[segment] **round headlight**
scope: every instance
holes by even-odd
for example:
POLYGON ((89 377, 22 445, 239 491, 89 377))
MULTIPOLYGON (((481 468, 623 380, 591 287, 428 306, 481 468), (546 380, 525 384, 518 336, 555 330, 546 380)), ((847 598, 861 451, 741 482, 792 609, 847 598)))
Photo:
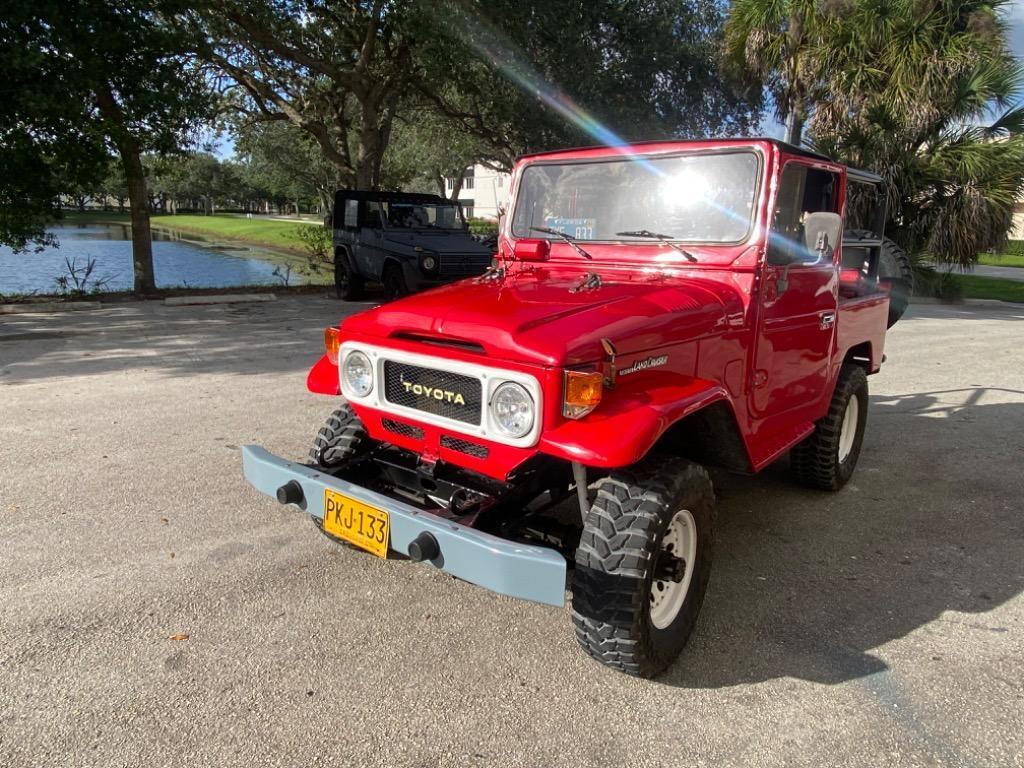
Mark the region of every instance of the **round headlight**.
POLYGON ((495 423, 500 432, 512 438, 520 438, 529 433, 533 427, 535 418, 535 407, 533 399, 522 385, 512 382, 505 382, 496 389, 491 401, 490 408, 495 423))
POLYGON ((421 264, 424 271, 430 272, 435 270, 437 266, 437 258, 431 255, 421 257, 421 264))
POLYGON ((373 370, 372 365, 367 355, 359 351, 352 351, 345 358, 342 372, 347 389, 353 394, 363 398, 373 390, 373 370))

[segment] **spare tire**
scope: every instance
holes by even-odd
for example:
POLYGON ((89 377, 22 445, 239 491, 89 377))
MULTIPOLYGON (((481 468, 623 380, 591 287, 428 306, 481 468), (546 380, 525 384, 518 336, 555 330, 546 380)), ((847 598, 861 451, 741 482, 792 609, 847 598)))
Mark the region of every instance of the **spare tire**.
MULTIPOLYGON (((914 278, 910 260, 903 248, 889 238, 883 238, 878 267, 878 278, 880 286, 890 294, 890 301, 887 327, 890 328, 896 324, 903 315, 913 294, 914 278)), ((843 238, 845 242, 856 241, 862 239, 875 239, 874 233, 868 230, 846 230, 843 238)))

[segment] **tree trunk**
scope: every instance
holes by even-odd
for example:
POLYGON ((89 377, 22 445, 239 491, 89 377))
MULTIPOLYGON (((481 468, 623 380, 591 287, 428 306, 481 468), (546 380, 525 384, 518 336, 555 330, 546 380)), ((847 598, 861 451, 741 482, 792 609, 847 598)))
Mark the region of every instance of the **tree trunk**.
MULTIPOLYGON (((451 193, 447 197, 453 201, 457 201, 461 193, 464 184, 465 174, 465 168, 457 176, 453 178, 453 185, 451 193)), ((446 196, 443 193, 442 196, 446 196)))
POLYGON ((799 78, 801 70, 800 53, 804 45, 804 19, 802 13, 803 7, 799 4, 792 4, 787 31, 787 44, 789 55, 785 63, 788 83, 785 141, 795 146, 800 146, 804 119, 802 91, 799 78))
POLYGON ((323 188, 318 188, 318 194, 321 201, 321 207, 324 214, 325 221, 331 218, 333 213, 333 193, 323 188))
POLYGON ((795 146, 800 146, 802 139, 803 120, 799 113, 799 108, 795 104, 790 107, 787 115, 785 127, 785 141, 795 146))
POLYGON ((452 180, 452 194, 446 198, 454 202, 458 200, 460 195, 462 195, 462 187, 466 180, 466 170, 464 167, 452 180))
POLYGON ((127 181, 132 227, 132 244, 134 280, 134 293, 139 294, 156 291, 153 261, 151 233, 145 177, 138 144, 131 139, 118 144, 127 181))
POLYGON ((373 168, 373 164, 372 160, 360 162, 356 168, 354 189, 362 191, 374 189, 373 168))
POLYGON ((125 116, 110 87, 105 85, 96 92, 96 103, 102 117, 107 124, 107 132, 113 141, 120 155, 126 180, 131 215, 134 286, 134 293, 139 294, 155 291, 155 285, 148 197, 144 170, 141 159, 141 146, 137 139, 127 130, 125 116))

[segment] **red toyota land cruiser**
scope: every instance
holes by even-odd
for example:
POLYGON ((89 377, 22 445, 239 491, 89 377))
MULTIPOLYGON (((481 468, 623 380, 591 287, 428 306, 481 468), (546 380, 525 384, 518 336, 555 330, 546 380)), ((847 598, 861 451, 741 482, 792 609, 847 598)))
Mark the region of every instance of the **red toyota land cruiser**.
POLYGON ((673 662, 693 630, 710 575, 715 498, 705 465, 755 473, 787 453, 795 480, 817 489, 838 491, 854 472, 868 415, 868 377, 881 366, 886 329, 902 314, 910 287, 906 256, 882 235, 885 197, 880 178, 774 140, 740 139, 589 148, 527 156, 516 164, 509 215, 502 225, 497 261, 486 274, 364 311, 325 331, 326 353, 309 372, 308 388, 340 400, 315 440, 308 465, 287 461, 253 445, 243 449, 244 475, 257 489, 306 512, 326 535, 384 557, 394 552, 502 594, 562 607, 569 589, 576 636, 587 653, 610 667, 651 677, 673 662))

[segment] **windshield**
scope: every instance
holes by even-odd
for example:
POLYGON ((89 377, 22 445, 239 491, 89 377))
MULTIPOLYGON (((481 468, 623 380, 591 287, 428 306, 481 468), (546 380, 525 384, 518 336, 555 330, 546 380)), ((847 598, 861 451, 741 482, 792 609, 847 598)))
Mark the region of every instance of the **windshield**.
POLYGON ((533 228, 544 227, 560 231, 580 241, 655 241, 660 238, 676 241, 707 243, 736 243, 745 239, 750 230, 758 184, 759 159, 755 153, 743 152, 680 155, 668 157, 630 157, 621 159, 557 164, 539 163, 527 166, 522 173, 512 223, 512 234, 517 237, 539 237, 533 228))
POLYGON ((379 215, 389 228, 397 229, 408 228, 434 228, 450 230, 464 230, 464 224, 461 207, 453 203, 444 204, 397 202, 369 202, 368 207, 368 215, 372 222, 379 215))

